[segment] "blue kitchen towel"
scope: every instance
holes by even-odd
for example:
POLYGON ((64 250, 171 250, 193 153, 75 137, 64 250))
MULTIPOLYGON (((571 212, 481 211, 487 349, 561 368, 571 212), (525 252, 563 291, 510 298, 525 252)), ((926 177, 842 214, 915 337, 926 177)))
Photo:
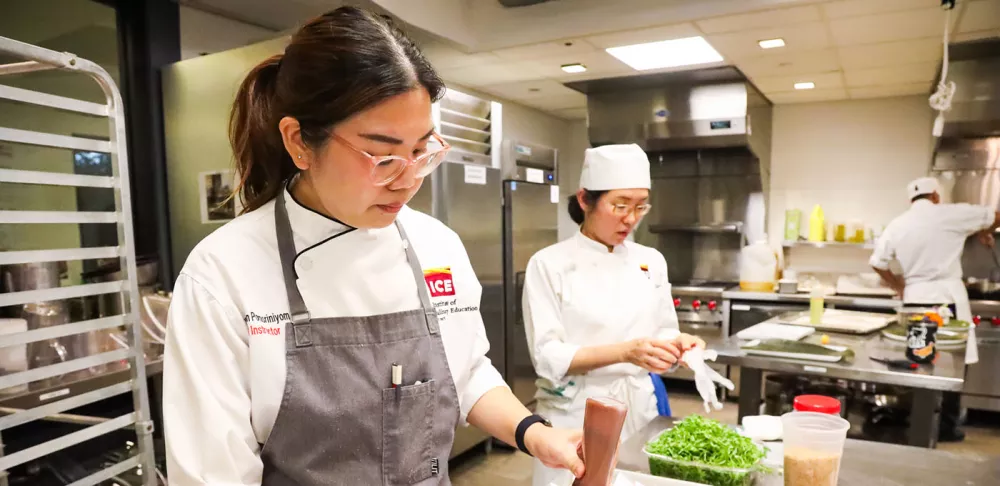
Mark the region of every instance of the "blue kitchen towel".
POLYGON ((671 417, 671 412, 666 387, 662 377, 660 375, 653 373, 649 373, 654 387, 654 392, 657 402, 658 415, 666 417, 671 417))

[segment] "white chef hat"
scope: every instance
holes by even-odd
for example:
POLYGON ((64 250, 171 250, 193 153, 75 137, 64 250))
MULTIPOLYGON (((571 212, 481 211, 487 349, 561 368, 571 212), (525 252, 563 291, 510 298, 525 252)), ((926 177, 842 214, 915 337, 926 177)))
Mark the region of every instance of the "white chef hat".
POLYGON ((651 185, 649 162, 646 154, 637 144, 607 145, 586 150, 580 180, 580 188, 595 191, 599 191, 619 189, 649 189, 651 185))
POLYGON ((937 179, 929 177, 923 177, 910 182, 907 187, 907 191, 908 195, 911 200, 916 197, 922 195, 931 194, 936 192, 940 193, 941 187, 937 179))

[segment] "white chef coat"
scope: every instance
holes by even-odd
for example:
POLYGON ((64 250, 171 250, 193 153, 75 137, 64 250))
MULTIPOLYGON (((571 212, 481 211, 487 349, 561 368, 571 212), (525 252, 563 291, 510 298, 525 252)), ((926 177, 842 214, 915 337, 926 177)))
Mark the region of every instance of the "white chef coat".
MULTIPOLYGON (((289 311, 275 233, 273 201, 254 211, 239 217, 208 236, 191 253, 175 285, 170 311, 164 369, 164 413, 169 478, 172 484, 260 485, 262 470, 259 445, 265 442, 275 421, 284 390, 286 373, 284 333, 289 311)), ((396 227, 354 230, 298 204, 287 191, 283 192, 298 254, 295 263, 299 288, 308 309, 315 318, 386 314, 420 308, 418 290, 396 227)), ((486 356, 489 346, 479 308, 482 289, 459 236, 435 219, 405 207, 398 215, 429 279, 433 304, 437 307, 447 360, 456 386, 463 423, 474 404, 489 390, 507 385, 486 356)))
MULTIPOLYGON (((969 236, 992 226, 996 212, 988 207, 965 204, 936 204, 923 198, 912 203, 910 208, 891 222, 877 241, 870 262, 873 267, 886 270, 893 259, 898 260, 903 270, 905 285, 903 301, 909 303, 952 303, 956 305, 957 319, 971 321, 972 317, 967 294, 962 279, 961 258, 965 243, 969 236)), ((966 362, 978 362, 974 334, 970 334, 970 344, 967 348, 966 362)))
POLYGON ((567 372, 576 352, 583 346, 606 345, 645 337, 674 338, 679 334, 677 318, 667 277, 667 265, 663 256, 655 249, 627 241, 610 252, 606 246, 578 233, 571 238, 539 251, 530 260, 527 267, 522 301, 528 344, 541 389, 562 390, 562 397, 540 389, 537 395, 540 404, 566 410, 583 403, 575 398, 585 382, 608 383, 622 377, 643 377, 648 373, 639 367, 626 362, 590 371, 585 377, 568 376, 567 372))

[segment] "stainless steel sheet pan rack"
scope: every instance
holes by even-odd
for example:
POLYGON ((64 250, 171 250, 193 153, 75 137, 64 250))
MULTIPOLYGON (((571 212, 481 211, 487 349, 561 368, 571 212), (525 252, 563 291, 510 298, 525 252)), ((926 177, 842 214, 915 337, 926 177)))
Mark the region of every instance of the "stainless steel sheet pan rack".
POLYGON ((120 327, 127 329, 127 347, 92 354, 0 376, 0 389, 27 385, 63 375, 106 365, 127 363, 127 378, 90 391, 0 411, 0 439, 5 430, 37 420, 69 422, 84 426, 78 430, 16 452, 0 455, 0 485, 4 485, 10 469, 98 437, 124 429, 134 429, 137 437, 138 453, 74 483, 78 486, 95 485, 136 468, 146 471, 143 481, 146 486, 156 485, 150 406, 139 316, 139 307, 123 101, 119 90, 110 74, 97 64, 69 53, 64 54, 0 36, 0 54, 16 61, 0 65, 0 99, 70 114, 105 118, 109 124, 109 141, 0 126, 0 141, 69 150, 88 150, 110 154, 114 174, 108 177, 58 173, 46 171, 0 168, 0 183, 12 184, 104 188, 114 191, 115 210, 108 212, 0 210, 0 225, 93 224, 116 224, 118 236, 117 246, 16 251, 0 251, 0 265, 8 265, 119 258, 126 277, 117 281, 0 293, 0 307, 22 306, 84 297, 114 294, 121 299, 121 315, 90 319, 0 335, 0 348, 25 345, 63 337, 120 327), (107 101, 101 104, 31 90, 3 84, 3 75, 59 70, 79 75, 79 83, 97 82, 107 101), (67 411, 124 393, 132 393, 134 410, 114 418, 79 416, 67 411))

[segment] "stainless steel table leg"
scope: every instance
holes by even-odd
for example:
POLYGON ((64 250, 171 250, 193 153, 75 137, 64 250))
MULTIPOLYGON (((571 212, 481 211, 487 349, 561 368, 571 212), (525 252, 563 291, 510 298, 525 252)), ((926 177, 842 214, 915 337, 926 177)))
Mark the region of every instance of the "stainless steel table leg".
POLYGON ((913 403, 910 415, 910 423, 908 433, 909 445, 935 449, 938 438, 942 392, 938 391, 922 389, 914 389, 913 403))
POLYGON ((740 382, 740 388, 738 414, 739 419, 742 423, 742 418, 746 416, 758 415, 760 413, 762 380, 762 370, 750 368, 743 366, 741 370, 739 382, 740 382))

